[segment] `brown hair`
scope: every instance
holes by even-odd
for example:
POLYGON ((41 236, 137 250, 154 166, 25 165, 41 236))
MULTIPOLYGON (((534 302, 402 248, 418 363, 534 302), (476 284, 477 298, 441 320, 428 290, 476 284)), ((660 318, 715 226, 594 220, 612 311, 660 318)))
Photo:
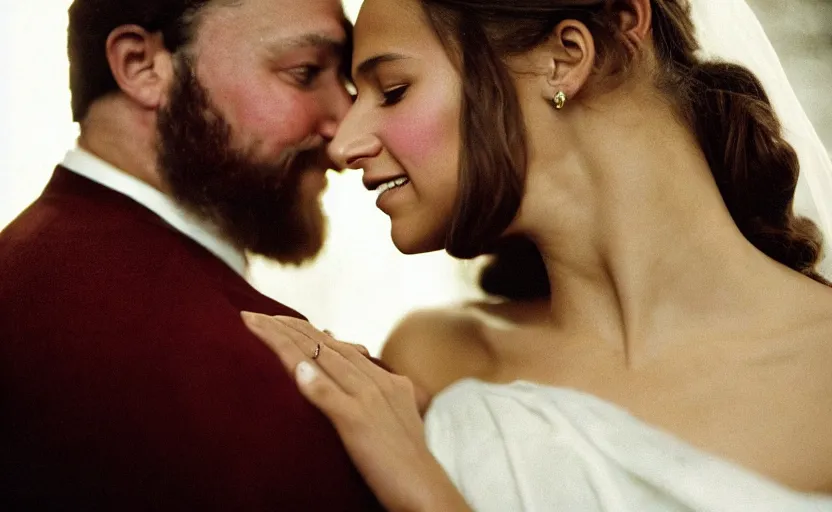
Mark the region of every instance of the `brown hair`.
MULTIPOLYGON (((514 218, 520 203, 527 160, 524 127, 515 88, 502 58, 527 52, 545 41, 560 21, 573 18, 587 25, 596 41, 599 69, 608 76, 623 77, 638 54, 624 39, 618 20, 625 0, 421 0, 424 11, 450 55, 457 61, 463 81, 461 133, 460 188, 456 210, 446 242, 448 253, 466 259, 490 250, 514 218)), ((794 215, 792 208, 799 168, 796 152, 783 138, 780 124, 758 79, 746 68, 733 64, 700 60, 695 54, 698 46, 687 0, 652 0, 653 31, 658 63, 656 82, 697 136, 726 205, 739 229, 750 242, 770 257, 818 281, 828 284, 815 270, 823 249, 820 233, 811 221, 794 215)))
POLYGON ((488 262, 482 269, 479 276, 479 285, 482 290, 489 295, 512 300, 528 300, 548 298, 551 294, 550 285, 545 264, 539 251, 532 241, 522 236, 511 236, 500 240, 488 262))
POLYGON ((153 33, 162 32, 166 49, 172 52, 191 41, 197 12, 210 3, 218 0, 75 0, 69 9, 68 44, 68 54, 70 66, 70 85, 73 120, 79 122, 85 117, 90 106, 94 101, 107 94, 118 90, 118 86, 112 74, 105 52, 106 41, 112 31, 122 25, 135 24, 153 33))

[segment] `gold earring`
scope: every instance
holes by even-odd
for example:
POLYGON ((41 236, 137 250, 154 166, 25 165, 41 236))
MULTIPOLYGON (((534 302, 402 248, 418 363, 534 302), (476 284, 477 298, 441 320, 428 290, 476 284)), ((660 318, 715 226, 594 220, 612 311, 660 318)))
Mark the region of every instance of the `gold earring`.
POLYGON ((567 102, 567 96, 563 91, 559 91, 552 100, 553 105, 556 110, 562 110, 567 102))

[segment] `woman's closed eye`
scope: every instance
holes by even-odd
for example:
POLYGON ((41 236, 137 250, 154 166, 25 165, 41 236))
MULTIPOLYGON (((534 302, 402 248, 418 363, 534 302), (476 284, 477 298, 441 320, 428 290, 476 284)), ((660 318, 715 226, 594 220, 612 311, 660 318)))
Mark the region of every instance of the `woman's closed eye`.
POLYGON ((383 99, 382 106, 386 106, 385 107, 394 105, 400 102, 403 98, 409 87, 409 85, 398 85, 383 91, 382 92, 383 99))

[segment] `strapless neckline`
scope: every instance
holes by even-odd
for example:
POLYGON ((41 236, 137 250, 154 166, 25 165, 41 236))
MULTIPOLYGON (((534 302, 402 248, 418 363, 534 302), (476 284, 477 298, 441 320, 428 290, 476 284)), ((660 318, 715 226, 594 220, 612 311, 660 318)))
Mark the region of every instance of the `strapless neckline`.
POLYGON ((789 511, 832 511, 832 496, 797 491, 735 463, 698 448, 678 437, 635 416, 625 408, 584 391, 523 380, 501 383, 488 382, 475 378, 463 378, 436 395, 425 417, 429 446, 469 500, 480 505, 476 510, 549 510, 541 507, 556 495, 558 500, 570 499, 576 493, 582 497, 572 503, 574 510, 618 510, 789 511), (504 481, 514 481, 515 496, 494 493, 494 487, 504 481), (559 480, 572 481, 563 492, 552 489, 554 475, 563 475, 559 480), (630 508, 613 505, 621 500, 625 503, 642 503, 630 508), (588 499, 598 499, 595 507, 582 507, 588 499), (567 471, 566 464, 575 468, 575 475, 567 471))

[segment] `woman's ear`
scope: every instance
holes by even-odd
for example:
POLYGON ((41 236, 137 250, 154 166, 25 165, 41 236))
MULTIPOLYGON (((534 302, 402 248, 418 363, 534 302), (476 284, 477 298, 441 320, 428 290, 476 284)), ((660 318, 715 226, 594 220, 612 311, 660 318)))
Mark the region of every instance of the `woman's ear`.
POLYGON ((124 25, 115 29, 110 33, 106 42, 106 54, 113 76, 121 91, 136 103, 146 109, 155 110, 161 106, 173 79, 173 71, 172 56, 165 46, 161 34, 151 33, 138 25, 124 25))
POLYGON ((561 93, 570 98, 576 96, 587 84, 591 76, 596 63, 596 51, 594 39, 587 26, 576 20, 564 20, 555 27, 551 36, 544 45, 543 51, 547 62, 547 73, 546 90, 543 94, 548 98, 552 98, 561 93))
POLYGON ((652 9, 650 0, 629 0, 621 3, 621 7, 618 13, 618 24, 623 43, 627 45, 630 51, 634 53, 640 48, 649 35, 652 27, 652 9))

